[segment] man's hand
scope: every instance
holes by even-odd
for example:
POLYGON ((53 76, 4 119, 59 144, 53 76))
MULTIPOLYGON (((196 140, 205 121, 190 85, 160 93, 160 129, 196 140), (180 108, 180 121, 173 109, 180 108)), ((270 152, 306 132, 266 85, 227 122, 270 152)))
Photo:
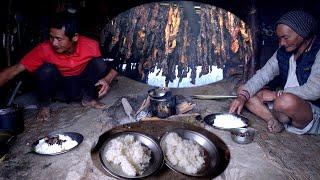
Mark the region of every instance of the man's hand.
POLYGON ((229 113, 232 113, 237 112, 237 114, 240 114, 246 102, 246 101, 245 97, 241 96, 238 96, 231 104, 229 109, 229 113))
POLYGON ((99 88, 98 96, 99 98, 105 95, 109 89, 109 83, 103 78, 101 79, 94 85, 98 87, 101 86, 100 90, 99 88))
POLYGON ((98 96, 99 98, 105 95, 109 89, 109 86, 113 79, 116 77, 118 73, 114 69, 110 69, 112 70, 103 78, 98 81, 95 85, 96 86, 101 86, 100 90, 99 88, 98 96))
POLYGON ((103 78, 98 81, 95 85, 96 86, 101 86, 100 91, 99 89, 98 96, 99 98, 105 95, 109 89, 109 86, 113 79, 118 75, 117 71, 114 70, 114 69, 110 69, 112 70, 103 78))

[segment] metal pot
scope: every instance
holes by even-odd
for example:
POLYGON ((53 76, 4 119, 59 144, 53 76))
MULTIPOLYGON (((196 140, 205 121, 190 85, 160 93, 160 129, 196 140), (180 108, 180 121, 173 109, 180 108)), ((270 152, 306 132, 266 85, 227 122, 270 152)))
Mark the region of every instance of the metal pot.
POLYGON ((22 111, 23 113, 23 108, 22 108, 17 105, 14 105, 9 107, 1 109, 0 110, 0 129, 3 130, 7 130, 13 132, 14 134, 18 134, 23 132, 24 128, 24 123, 23 116, 22 111))
POLYGON ((9 149, 9 148, 13 143, 16 139, 16 137, 13 133, 13 132, 5 130, 0 130, 0 159, 6 154, 8 153, 9 149))
POLYGON ((170 91, 164 88, 158 88, 156 89, 152 89, 148 91, 148 93, 150 97, 150 106, 152 115, 156 116, 160 118, 166 118, 176 113, 176 100, 175 98, 170 91))

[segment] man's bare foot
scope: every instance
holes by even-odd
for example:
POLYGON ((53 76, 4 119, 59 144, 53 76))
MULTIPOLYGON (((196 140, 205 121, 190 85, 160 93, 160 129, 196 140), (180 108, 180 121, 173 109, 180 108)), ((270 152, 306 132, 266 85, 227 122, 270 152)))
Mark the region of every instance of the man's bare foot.
POLYGON ((104 109, 106 106, 107 105, 103 103, 96 100, 86 101, 88 100, 82 100, 82 105, 85 107, 92 107, 98 109, 104 109))
POLYGON ((267 122, 268 129, 270 132, 274 132, 278 133, 281 132, 284 128, 283 124, 279 122, 279 121, 275 119, 272 119, 267 122))
POLYGON ((47 121, 50 117, 50 108, 48 107, 41 107, 38 112, 36 119, 40 121, 47 121))

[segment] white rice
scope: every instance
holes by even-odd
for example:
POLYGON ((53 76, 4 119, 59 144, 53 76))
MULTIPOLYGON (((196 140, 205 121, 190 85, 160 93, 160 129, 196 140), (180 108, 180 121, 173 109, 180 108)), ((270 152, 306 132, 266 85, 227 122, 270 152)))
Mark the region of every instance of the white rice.
POLYGON ((118 137, 117 138, 110 141, 105 155, 107 160, 108 161, 117 165, 120 165, 123 172, 128 175, 131 176, 142 175, 144 171, 149 164, 151 157, 151 150, 144 146, 138 141, 134 140, 134 136, 132 135, 128 135, 124 136, 118 137))
POLYGON ((213 125, 217 127, 224 128, 237 128, 244 127, 246 124, 239 118, 233 115, 227 114, 223 114, 225 115, 217 115, 214 120, 214 124, 213 125))
POLYGON ((77 141, 73 140, 68 136, 63 135, 59 134, 58 137, 61 140, 65 140, 65 142, 62 142, 61 145, 57 144, 53 144, 51 145, 45 142, 45 138, 41 139, 37 145, 36 144, 35 150, 37 153, 46 154, 51 154, 58 153, 63 151, 68 150, 74 147, 78 144, 77 141))
POLYGON ((203 168, 205 162, 204 157, 204 152, 201 146, 197 143, 191 140, 182 139, 177 133, 172 132, 167 135, 164 140, 165 151, 165 155, 172 165, 177 166, 178 166, 183 169, 188 173, 191 174, 196 174, 202 168, 203 168))

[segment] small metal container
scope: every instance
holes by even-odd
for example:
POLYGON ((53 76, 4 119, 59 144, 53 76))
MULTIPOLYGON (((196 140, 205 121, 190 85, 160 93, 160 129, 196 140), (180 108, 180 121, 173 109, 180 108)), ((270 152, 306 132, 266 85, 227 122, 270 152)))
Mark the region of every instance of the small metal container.
POLYGON ((231 137, 233 141, 239 144, 247 144, 251 143, 254 139, 256 132, 256 130, 252 128, 235 128, 231 130, 231 137))
POLYGON ((164 88, 155 88, 157 89, 152 89, 148 91, 148 93, 150 97, 150 106, 152 115, 153 115, 160 118, 166 118, 176 113, 176 100, 175 98, 170 91, 164 88))

